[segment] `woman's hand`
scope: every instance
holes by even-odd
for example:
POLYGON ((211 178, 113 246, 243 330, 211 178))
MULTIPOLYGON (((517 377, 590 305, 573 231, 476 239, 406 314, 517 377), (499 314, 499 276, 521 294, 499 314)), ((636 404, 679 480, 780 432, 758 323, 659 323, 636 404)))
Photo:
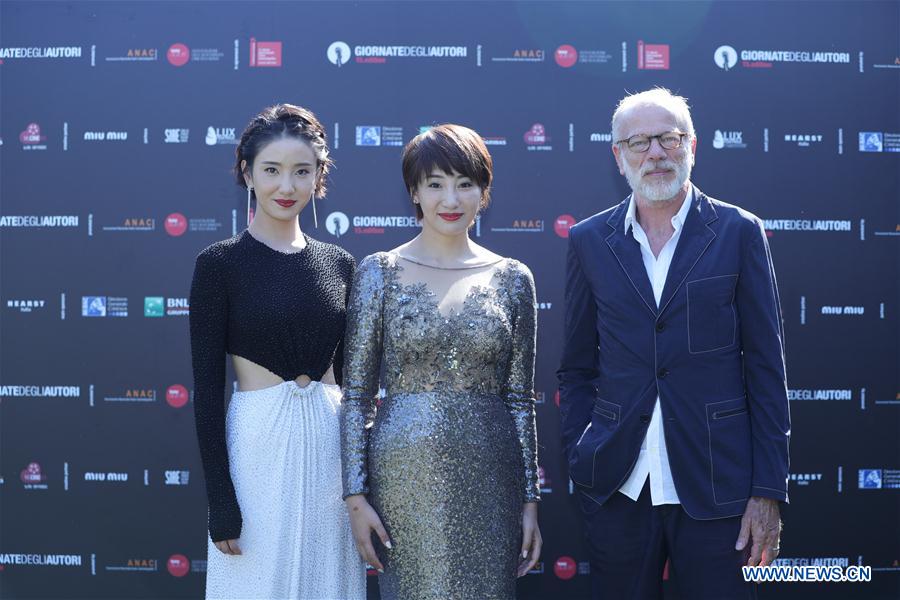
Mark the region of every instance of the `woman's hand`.
POLYGON ((522 520, 522 528, 523 536, 521 560, 518 571, 518 578, 526 575, 535 565, 539 559, 542 546, 542 539, 538 524, 537 512, 537 502, 529 502, 524 504, 522 520))
POLYGON ((214 543, 217 549, 224 554, 229 555, 241 555, 242 553, 238 543, 238 539, 229 539, 220 541, 214 543))
POLYGON ((346 497, 345 501, 348 509, 353 536, 360 556, 380 573, 384 572, 383 567, 376 554, 372 541, 371 531, 375 531, 381 541, 388 549, 393 548, 390 539, 380 519, 363 494, 357 494, 346 497))

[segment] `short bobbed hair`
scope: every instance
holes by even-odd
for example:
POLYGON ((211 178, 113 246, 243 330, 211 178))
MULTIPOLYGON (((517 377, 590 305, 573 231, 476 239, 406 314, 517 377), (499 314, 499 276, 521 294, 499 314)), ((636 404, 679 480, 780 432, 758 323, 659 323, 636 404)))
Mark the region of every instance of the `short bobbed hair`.
MULTIPOLYGON (((404 149, 402 159, 402 167, 404 183, 411 198, 416 189, 436 168, 448 174, 456 172, 471 179, 482 191, 481 209, 486 208, 490 199, 490 188, 493 176, 493 167, 492 158, 482 138, 474 130, 460 125, 450 124, 440 124, 418 135, 409 142, 404 149)), ((423 219, 423 213, 419 204, 414 204, 418 220, 423 219)))
POLYGON ((254 161, 263 147, 276 140, 285 137, 299 139, 309 144, 316 157, 316 178, 314 190, 315 197, 322 198, 326 192, 326 179, 333 162, 330 157, 325 129, 312 111, 296 105, 281 103, 266 108, 251 120, 243 132, 236 150, 236 159, 234 171, 238 185, 247 188, 241 164, 246 160, 246 170, 252 171, 254 161))

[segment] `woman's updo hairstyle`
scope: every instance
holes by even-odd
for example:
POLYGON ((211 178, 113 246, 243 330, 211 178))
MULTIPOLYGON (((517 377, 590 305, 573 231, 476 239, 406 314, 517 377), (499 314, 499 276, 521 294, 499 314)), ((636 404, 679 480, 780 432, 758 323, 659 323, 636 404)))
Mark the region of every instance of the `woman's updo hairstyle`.
POLYGON ((310 145, 316 157, 316 179, 314 191, 315 198, 323 198, 326 191, 326 179, 333 162, 329 154, 325 129, 315 115, 307 109, 296 105, 280 103, 265 109, 252 119, 243 132, 236 150, 236 160, 234 171, 238 185, 247 188, 241 166, 242 161, 246 161, 246 170, 251 173, 256 157, 263 147, 275 140, 284 137, 293 137, 304 141, 310 145))

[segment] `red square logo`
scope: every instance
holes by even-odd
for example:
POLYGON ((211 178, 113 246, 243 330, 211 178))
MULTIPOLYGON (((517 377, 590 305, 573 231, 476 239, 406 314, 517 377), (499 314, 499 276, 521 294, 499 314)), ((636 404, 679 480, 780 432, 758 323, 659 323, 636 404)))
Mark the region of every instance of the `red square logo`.
POLYGON ((282 41, 262 42, 257 42, 255 38, 251 38, 250 45, 250 67, 282 67, 282 41))
POLYGON ((638 69, 653 70, 668 70, 670 67, 670 48, 668 44, 646 44, 642 41, 638 41, 638 69))

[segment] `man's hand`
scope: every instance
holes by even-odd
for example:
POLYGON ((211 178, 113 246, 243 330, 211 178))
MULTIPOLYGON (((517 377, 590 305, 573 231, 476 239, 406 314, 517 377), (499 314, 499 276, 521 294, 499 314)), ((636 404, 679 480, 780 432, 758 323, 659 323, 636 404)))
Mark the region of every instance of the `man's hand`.
POLYGON ((752 543, 748 566, 766 566, 771 564, 779 554, 781 526, 779 505, 777 501, 769 498, 751 497, 748 501, 742 520, 740 533, 736 543, 735 549, 740 551, 744 549, 752 537, 752 543))

